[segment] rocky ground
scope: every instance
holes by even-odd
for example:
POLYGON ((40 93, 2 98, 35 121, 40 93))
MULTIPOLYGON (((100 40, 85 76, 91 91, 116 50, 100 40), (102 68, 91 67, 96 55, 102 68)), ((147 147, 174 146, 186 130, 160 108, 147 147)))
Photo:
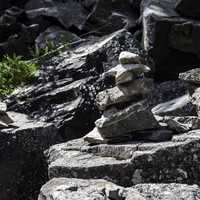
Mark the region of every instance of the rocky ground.
POLYGON ((200 171, 199 166, 200 156, 200 72, 198 68, 200 63, 199 51, 200 13, 198 0, 182 0, 117 0, 113 1, 103 0, 84 0, 80 1, 70 0, 59 1, 51 0, 34 0, 14 1, 0 1, 0 55, 11 54, 22 55, 26 58, 31 58, 31 49, 35 47, 41 49, 53 42, 55 47, 60 47, 61 51, 54 54, 50 53, 38 59, 40 67, 33 81, 28 85, 15 91, 0 102, 0 200, 32 200, 99 199, 119 200, 123 199, 154 200, 162 199, 177 200, 195 200, 200 199, 200 171))

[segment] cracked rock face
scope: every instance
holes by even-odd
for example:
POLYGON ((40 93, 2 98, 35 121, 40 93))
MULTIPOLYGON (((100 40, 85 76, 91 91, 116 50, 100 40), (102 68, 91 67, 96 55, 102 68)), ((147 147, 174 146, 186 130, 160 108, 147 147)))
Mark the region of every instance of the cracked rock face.
POLYGON ((59 130, 62 137, 66 140, 81 137, 92 129, 94 125, 94 121, 99 117, 99 112, 95 104, 95 100, 97 93, 111 85, 111 82, 101 78, 101 74, 116 65, 118 61, 118 57, 121 51, 127 49, 133 52, 138 52, 138 43, 127 30, 121 30, 102 39, 83 43, 71 49, 64 51, 60 56, 56 56, 48 60, 41 66, 35 81, 33 84, 24 88, 16 94, 12 95, 8 102, 8 109, 18 111, 29 114, 36 119, 54 123, 59 130))
POLYGON ((82 139, 76 140, 70 142, 52 146, 46 153, 49 166, 48 170, 50 179, 56 177, 79 178, 87 179, 96 178, 102 178, 113 182, 123 186, 129 186, 141 183, 165 183, 172 182, 192 184, 198 184, 200 179, 198 170, 200 153, 199 148, 199 143, 200 139, 199 134, 199 130, 195 130, 181 135, 177 135, 173 136, 172 140, 168 142, 149 143, 145 143, 141 141, 137 142, 131 142, 108 145, 110 144, 104 144, 91 146, 82 139))
POLYGON ((199 192, 200 188, 196 185, 191 185, 191 186, 184 184, 140 184, 130 188, 126 188, 118 186, 110 182, 103 180, 98 179, 96 180, 71 179, 68 178, 56 178, 51 180, 42 187, 40 193, 38 200, 75 200, 79 199, 84 200, 106 200, 104 199, 111 200, 156 200, 170 200, 174 199, 179 200, 195 200, 200 198, 199 192))

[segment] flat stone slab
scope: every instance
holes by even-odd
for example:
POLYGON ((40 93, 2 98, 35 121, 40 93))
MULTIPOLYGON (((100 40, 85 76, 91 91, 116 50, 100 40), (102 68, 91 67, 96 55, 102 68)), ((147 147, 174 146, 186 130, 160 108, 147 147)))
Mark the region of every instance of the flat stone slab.
POLYGON ((122 85, 115 86, 114 88, 108 89, 105 90, 99 93, 96 98, 96 103, 98 107, 100 110, 104 110, 108 107, 112 105, 130 102, 132 99, 134 102, 134 98, 136 100, 142 97, 144 98, 144 96, 150 92, 150 89, 148 87, 147 82, 146 80, 142 78, 143 79, 138 79, 126 84, 122 85))
POLYGON ((133 81, 134 80, 139 76, 137 75, 141 76, 142 75, 143 77, 143 73, 145 73, 151 71, 151 70, 148 66, 141 64, 123 64, 125 65, 120 64, 115 67, 104 73, 104 76, 111 76, 115 77, 115 81, 117 85, 120 84, 133 81))
POLYGON ((121 110, 117 110, 114 112, 104 112, 104 113, 100 119, 95 122, 95 124, 103 138, 110 138, 124 135, 132 132, 134 135, 134 131, 144 130, 149 129, 153 129, 159 127, 158 123, 151 112, 151 111, 148 110, 148 105, 147 107, 146 101, 141 101, 132 104, 126 108, 121 110))
POLYGON ((137 184, 154 182, 167 183, 171 182, 191 184, 198 184, 200 180, 200 172, 199 168, 200 156, 200 130, 196 130, 187 133, 174 136, 171 141, 167 142, 152 143, 138 142, 131 142, 115 144, 103 144, 91 146, 82 139, 71 141, 70 142, 52 146, 46 153, 47 159, 49 165, 48 169, 50 178, 58 177, 77 178, 89 179, 94 178, 106 179, 123 186, 129 186, 137 184))
POLYGON ((117 200, 121 199, 128 200, 172 200, 196 200, 200 198, 199 194, 200 190, 197 185, 177 184, 174 183, 170 184, 139 184, 133 187, 125 188, 117 185, 111 182, 105 180, 99 179, 93 180, 95 179, 86 180, 82 179, 66 178, 54 178, 48 182, 41 188, 40 193, 38 200, 79 200, 77 199, 86 200, 101 200, 110 199, 117 200))
POLYGON ((122 65, 127 64, 140 64, 142 63, 142 59, 141 56, 137 55, 137 54, 125 51, 124 51, 120 53, 119 57, 119 61, 122 65))

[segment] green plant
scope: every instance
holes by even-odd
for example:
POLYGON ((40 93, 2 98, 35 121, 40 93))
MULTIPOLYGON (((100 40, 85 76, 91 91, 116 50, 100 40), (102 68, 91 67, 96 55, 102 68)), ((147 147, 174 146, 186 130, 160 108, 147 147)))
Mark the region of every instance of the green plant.
POLYGON ((37 69, 37 65, 34 63, 28 61, 22 60, 22 57, 20 56, 13 55, 12 57, 6 56, 4 56, 0 63, 0 95, 3 96, 8 94, 12 92, 15 88, 23 85, 29 82, 34 75, 37 69))
POLYGON ((40 48, 36 46, 34 50, 31 51, 31 53, 33 57, 34 58, 38 58, 47 54, 52 51, 56 49, 56 47, 54 43, 50 41, 48 41, 47 43, 46 41, 46 46, 44 48, 40 48))

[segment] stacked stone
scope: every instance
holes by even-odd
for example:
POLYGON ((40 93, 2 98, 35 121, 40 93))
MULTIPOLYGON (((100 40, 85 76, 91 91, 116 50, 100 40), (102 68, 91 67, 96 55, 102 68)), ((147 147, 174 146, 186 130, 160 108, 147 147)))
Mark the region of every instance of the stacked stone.
POLYGON ((114 77, 115 81, 115 87, 105 90, 101 92, 97 95, 96 102, 98 107, 103 113, 102 117, 95 122, 96 126, 94 130, 84 137, 85 140, 92 143, 95 142, 103 143, 114 142, 119 142, 132 139, 134 135, 137 131, 150 130, 158 128, 158 123, 151 112, 148 108, 148 104, 146 98, 150 90, 148 86, 150 84, 149 80, 145 78, 144 74, 150 71, 150 68, 146 66, 141 63, 142 60, 141 57, 133 53, 127 52, 122 52, 119 57, 120 64, 106 72, 103 76, 109 76, 114 77))

